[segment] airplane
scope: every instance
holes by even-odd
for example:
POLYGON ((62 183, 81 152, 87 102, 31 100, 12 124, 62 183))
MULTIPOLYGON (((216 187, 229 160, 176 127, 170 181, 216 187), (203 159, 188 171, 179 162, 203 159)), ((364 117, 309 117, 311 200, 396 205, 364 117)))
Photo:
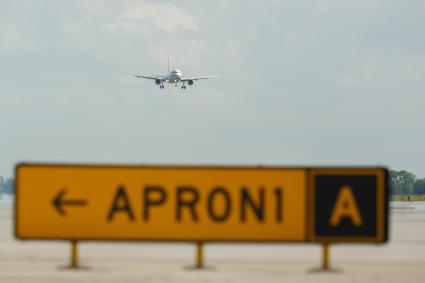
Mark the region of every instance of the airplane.
POLYGON ((170 61, 168 57, 168 75, 155 75, 149 76, 137 74, 127 74, 138 78, 140 78, 154 80, 157 85, 159 85, 160 89, 164 89, 165 88, 164 83, 174 84, 176 88, 180 82, 181 83, 182 83, 181 89, 186 89, 186 83, 189 85, 193 85, 196 80, 199 80, 211 78, 218 77, 218 75, 203 76, 197 77, 192 77, 188 78, 182 77, 182 71, 176 68, 170 69, 170 61))

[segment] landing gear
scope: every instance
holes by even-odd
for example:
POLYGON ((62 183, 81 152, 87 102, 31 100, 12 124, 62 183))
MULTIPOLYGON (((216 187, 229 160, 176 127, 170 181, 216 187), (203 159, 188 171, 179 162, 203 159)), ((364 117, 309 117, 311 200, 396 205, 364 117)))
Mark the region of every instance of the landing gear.
POLYGON ((187 86, 183 85, 181 87, 182 91, 184 89, 186 89, 186 87, 187 86))
POLYGON ((164 89, 164 85, 160 85, 160 89, 164 89))

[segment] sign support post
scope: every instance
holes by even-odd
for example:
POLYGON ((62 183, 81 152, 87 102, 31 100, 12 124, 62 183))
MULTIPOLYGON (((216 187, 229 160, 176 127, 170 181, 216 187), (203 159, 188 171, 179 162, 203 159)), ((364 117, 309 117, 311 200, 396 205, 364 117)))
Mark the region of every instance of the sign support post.
POLYGON ((71 243, 71 263, 70 267, 73 268, 78 268, 78 242, 76 240, 72 240, 71 243))
POLYGON ((329 270, 329 244, 326 242, 322 244, 322 270, 326 271, 329 270))
POLYGON ((197 242, 196 245, 196 251, 197 249, 196 256, 197 254, 196 263, 196 268, 203 268, 204 266, 204 265, 203 242, 197 242))

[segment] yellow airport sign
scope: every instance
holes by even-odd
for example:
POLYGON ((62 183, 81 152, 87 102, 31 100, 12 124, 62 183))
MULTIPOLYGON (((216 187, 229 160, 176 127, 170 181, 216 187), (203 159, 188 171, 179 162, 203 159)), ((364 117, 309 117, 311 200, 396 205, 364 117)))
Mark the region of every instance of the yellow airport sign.
POLYGON ((291 168, 157 166, 109 166, 20 164, 16 171, 16 236, 21 239, 102 240, 179 241, 235 241, 296 242, 337 240, 344 241, 363 241, 382 242, 386 240, 386 193, 386 170, 377 168, 351 169, 291 168))

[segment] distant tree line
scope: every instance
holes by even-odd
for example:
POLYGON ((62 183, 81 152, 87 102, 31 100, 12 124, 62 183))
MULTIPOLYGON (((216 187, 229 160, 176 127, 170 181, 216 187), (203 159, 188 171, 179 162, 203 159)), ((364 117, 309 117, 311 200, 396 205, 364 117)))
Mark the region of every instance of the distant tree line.
POLYGON ((400 171, 395 171, 391 170, 390 173, 391 190, 393 195, 425 195, 425 178, 419 179, 412 173, 404 170, 400 171))
MULTIPOLYGON (((419 179, 412 173, 404 170, 400 171, 390 170, 391 195, 425 195, 425 178, 419 179)), ((10 194, 14 194, 15 188, 15 183, 14 179, 10 178, 4 178, 0 175, 0 193, 10 194)))
POLYGON ((14 179, 10 178, 3 178, 1 175, 0 178, 0 194, 14 194, 15 188, 15 183, 14 179))

